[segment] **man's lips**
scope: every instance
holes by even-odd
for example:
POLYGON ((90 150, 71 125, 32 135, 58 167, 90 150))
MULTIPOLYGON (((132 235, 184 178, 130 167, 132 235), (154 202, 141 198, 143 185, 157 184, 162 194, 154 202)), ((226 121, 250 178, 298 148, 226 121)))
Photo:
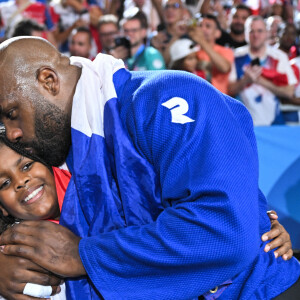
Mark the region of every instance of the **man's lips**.
POLYGON ((27 205, 34 203, 36 201, 43 195, 44 191, 44 185, 40 185, 28 189, 25 193, 21 202, 27 205))

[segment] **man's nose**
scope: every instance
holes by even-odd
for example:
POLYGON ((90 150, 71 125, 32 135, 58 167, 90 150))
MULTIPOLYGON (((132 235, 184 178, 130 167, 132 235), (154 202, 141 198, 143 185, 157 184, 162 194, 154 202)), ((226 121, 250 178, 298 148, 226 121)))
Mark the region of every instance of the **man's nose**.
POLYGON ((6 135, 8 140, 14 143, 18 142, 23 136, 23 133, 21 129, 19 128, 14 128, 6 127, 6 135))

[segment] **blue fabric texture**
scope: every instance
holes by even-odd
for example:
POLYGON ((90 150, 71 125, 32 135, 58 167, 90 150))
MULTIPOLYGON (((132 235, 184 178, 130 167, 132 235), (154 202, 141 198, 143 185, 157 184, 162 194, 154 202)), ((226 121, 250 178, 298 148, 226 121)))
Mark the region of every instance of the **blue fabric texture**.
POLYGON ((81 278, 68 281, 68 299, 164 299, 193 299, 231 279, 232 283, 222 293, 218 299, 272 299, 296 282, 300 274, 299 263, 293 259, 288 262, 275 258, 273 253, 264 253, 264 244, 259 236, 270 229, 270 222, 266 213, 267 207, 266 200, 258 186, 258 164, 256 144, 251 118, 245 107, 237 101, 219 92, 201 78, 188 73, 168 71, 156 72, 129 72, 122 68, 113 75, 118 98, 109 100, 104 109, 104 124, 105 138, 94 134, 89 137, 72 128, 72 147, 67 161, 72 173, 62 210, 61 223, 82 237, 79 248, 81 258, 90 279, 81 278), (178 124, 175 117, 178 113, 178 108, 188 122, 178 124), (170 99, 180 104, 170 108, 164 105, 170 99), (182 111, 182 103, 188 104, 182 111))

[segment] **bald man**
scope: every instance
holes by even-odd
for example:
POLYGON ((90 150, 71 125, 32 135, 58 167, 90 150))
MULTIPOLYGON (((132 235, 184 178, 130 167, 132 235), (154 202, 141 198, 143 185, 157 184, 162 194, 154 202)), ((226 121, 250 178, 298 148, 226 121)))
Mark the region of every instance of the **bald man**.
MULTIPOLYGON (((265 213, 267 206, 265 198, 259 190, 257 152, 251 117, 243 105, 218 91, 198 77, 183 72, 129 72, 124 69, 122 62, 102 53, 92 62, 83 58, 68 58, 61 55, 46 41, 36 38, 10 39, 1 45, 0 100, 1 121, 5 124, 8 139, 21 145, 33 155, 37 155, 50 165, 59 166, 65 161, 72 174, 64 202, 59 225, 48 222, 25 221, 7 230, 0 238, 1 251, 0 264, 4 270, 0 275, 0 293, 11 299, 31 299, 21 294, 26 282, 58 285, 54 278, 38 273, 42 269, 67 279, 67 299, 186 299, 221 296, 225 299, 295 299, 292 295, 299 295, 300 264, 294 259, 284 262, 275 251, 264 252, 266 244, 259 235, 270 228, 270 223, 265 213), (28 271, 14 273, 10 270, 16 267, 16 259, 11 254, 32 260, 31 266, 25 259, 22 263, 28 271)), ((15 183, 15 190, 24 185, 30 189, 30 178, 24 178, 24 182, 15 183)))

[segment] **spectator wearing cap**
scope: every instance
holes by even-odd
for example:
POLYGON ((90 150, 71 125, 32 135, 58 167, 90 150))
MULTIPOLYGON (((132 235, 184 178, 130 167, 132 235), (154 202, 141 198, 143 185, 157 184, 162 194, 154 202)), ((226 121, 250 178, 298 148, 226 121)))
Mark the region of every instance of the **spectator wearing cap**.
POLYGON ((180 70, 189 72, 201 77, 205 79, 205 72, 198 69, 198 62, 197 53, 199 50, 199 46, 195 44, 192 40, 184 38, 186 39, 180 39, 176 41, 171 45, 170 50, 170 55, 171 61, 168 68, 175 70, 180 70))
POLYGON ((190 30, 189 34, 192 39, 200 45, 200 49, 197 54, 199 60, 202 65, 201 69, 206 71, 207 78, 212 84, 215 87, 220 91, 227 94, 228 90, 229 75, 234 59, 233 51, 230 49, 216 44, 217 39, 221 33, 217 18, 213 15, 204 15, 198 26, 192 27, 190 30))

